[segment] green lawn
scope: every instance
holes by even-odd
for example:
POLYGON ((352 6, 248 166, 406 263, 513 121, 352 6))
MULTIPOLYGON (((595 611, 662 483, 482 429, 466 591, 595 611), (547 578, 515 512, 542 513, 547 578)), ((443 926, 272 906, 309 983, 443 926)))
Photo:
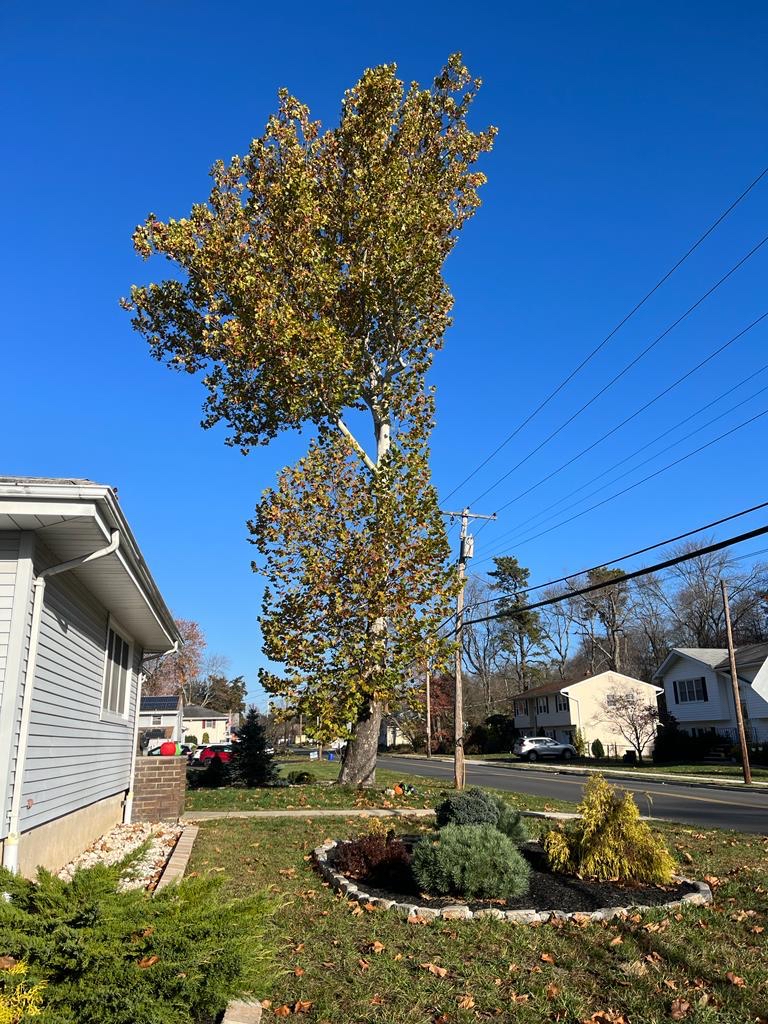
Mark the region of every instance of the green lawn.
MULTIPOLYGON (((410 924, 387 911, 366 912, 335 895, 312 870, 309 852, 328 836, 343 838, 355 833, 362 823, 342 816, 331 821, 280 819, 203 822, 188 870, 222 876, 230 893, 245 895, 256 889, 269 889, 282 904, 271 926, 282 966, 268 990, 256 995, 271 1002, 264 1012, 265 1024, 295 1013, 308 1024, 461 1024, 472 1021, 514 1021, 518 1024, 599 1022, 603 1024, 656 1024, 682 1018, 689 1024, 744 1024, 765 1020, 768 1001, 768 840, 756 836, 667 825, 659 827, 675 853, 685 850, 694 862, 685 870, 698 878, 708 876, 716 894, 715 905, 668 912, 657 910, 627 921, 601 925, 517 926, 491 921, 410 924)), ((408 832, 428 827, 422 822, 397 821, 398 828, 408 832)))
MULTIPOLYGON (((280 766, 283 774, 293 770, 307 770, 317 777, 319 783, 285 788, 249 789, 230 787, 187 790, 186 810, 237 810, 382 808, 433 808, 443 792, 450 788, 445 781, 408 775, 406 762, 403 766, 403 772, 376 771, 376 786, 368 789, 330 785, 338 776, 338 764, 323 762, 285 762, 280 766), (409 783, 416 789, 413 795, 386 795, 385 790, 402 781, 409 783)), ((532 810, 569 810, 573 807, 563 801, 544 799, 533 796, 515 795, 515 799, 521 808, 532 810)))

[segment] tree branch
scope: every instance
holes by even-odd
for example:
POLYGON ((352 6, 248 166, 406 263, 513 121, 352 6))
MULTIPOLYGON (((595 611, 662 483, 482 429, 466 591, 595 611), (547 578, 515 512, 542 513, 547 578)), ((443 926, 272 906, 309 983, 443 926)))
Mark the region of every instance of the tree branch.
POLYGON ((378 474, 378 467, 371 459, 363 447, 357 440, 344 422, 341 417, 336 417, 335 424, 344 436, 348 439, 366 467, 374 474, 378 474))

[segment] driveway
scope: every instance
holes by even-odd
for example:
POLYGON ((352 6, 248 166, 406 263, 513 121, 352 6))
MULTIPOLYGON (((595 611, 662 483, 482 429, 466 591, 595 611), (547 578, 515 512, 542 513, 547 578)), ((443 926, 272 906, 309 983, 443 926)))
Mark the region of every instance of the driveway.
MULTIPOLYGON (((703 785, 687 786, 679 783, 632 779, 613 783, 634 793, 642 813, 668 820, 677 821, 701 827, 734 829, 745 832, 768 834, 768 792, 743 791, 703 785)), ((547 799, 557 799, 577 802, 581 799, 586 777, 529 769, 521 770, 515 766, 490 762, 483 765, 467 765, 467 784, 532 795, 547 799)), ((386 756, 379 757, 377 764, 383 769, 453 781, 453 767, 451 762, 410 757, 386 756)))

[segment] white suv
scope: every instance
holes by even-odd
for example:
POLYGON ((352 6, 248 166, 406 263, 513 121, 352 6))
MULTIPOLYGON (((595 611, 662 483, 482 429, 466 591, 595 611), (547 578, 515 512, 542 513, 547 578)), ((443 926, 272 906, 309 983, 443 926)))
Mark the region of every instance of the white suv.
POLYGON ((526 737, 516 742, 513 748, 513 754, 530 762, 545 758, 560 759, 569 761, 578 755, 574 745, 567 743, 561 743, 547 737, 526 737))

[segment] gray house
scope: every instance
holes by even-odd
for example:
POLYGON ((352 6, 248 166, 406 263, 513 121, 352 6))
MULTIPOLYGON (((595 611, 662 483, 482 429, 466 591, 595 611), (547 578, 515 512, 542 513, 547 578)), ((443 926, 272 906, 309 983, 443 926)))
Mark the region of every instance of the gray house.
POLYGON ((0 812, 0 846, 4 866, 28 875, 40 864, 55 870, 114 824, 130 818, 138 704, 143 658, 175 648, 181 637, 145 563, 112 488, 85 480, 0 477, 0 812))
POLYGON ((183 738, 183 701, 181 695, 169 695, 147 696, 143 695, 141 699, 138 723, 140 751, 149 751, 167 740, 181 742, 183 738))

